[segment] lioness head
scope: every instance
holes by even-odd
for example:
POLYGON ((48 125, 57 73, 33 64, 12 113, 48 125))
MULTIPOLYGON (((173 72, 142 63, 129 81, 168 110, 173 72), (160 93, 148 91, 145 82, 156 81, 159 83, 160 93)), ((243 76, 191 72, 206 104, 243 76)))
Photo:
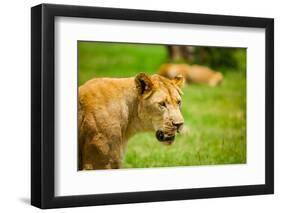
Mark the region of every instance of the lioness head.
POLYGON ((155 131, 156 137, 160 142, 164 142, 166 144, 170 144, 174 141, 176 132, 178 132, 182 129, 184 120, 180 110, 181 104, 181 95, 182 93, 181 88, 184 84, 184 79, 182 76, 178 76, 171 80, 168 79, 156 74, 151 76, 149 76, 143 73, 139 73, 135 78, 135 81, 139 97, 138 114, 142 121, 144 121, 148 128, 155 131))

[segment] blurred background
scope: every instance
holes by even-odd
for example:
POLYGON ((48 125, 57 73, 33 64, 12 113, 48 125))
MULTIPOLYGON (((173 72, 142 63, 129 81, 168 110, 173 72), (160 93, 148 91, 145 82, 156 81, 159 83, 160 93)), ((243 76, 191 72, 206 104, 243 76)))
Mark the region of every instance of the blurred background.
POLYGON ((170 146, 163 146, 155 137, 155 133, 141 133, 136 135, 129 141, 123 167, 126 168, 137 168, 183 166, 230 164, 237 164, 246 163, 246 48, 233 48, 155 45, 132 44, 96 42, 90 42, 78 41, 78 74, 79 86, 86 82, 87 80, 98 77, 131 77, 136 75, 140 72, 144 72, 148 74, 153 74, 157 73, 161 65, 169 63, 177 64, 202 65, 222 73, 224 79, 221 85, 214 87, 202 84, 190 84, 183 89, 182 113, 185 119, 185 123, 190 130, 188 134, 177 135, 174 144, 170 146))

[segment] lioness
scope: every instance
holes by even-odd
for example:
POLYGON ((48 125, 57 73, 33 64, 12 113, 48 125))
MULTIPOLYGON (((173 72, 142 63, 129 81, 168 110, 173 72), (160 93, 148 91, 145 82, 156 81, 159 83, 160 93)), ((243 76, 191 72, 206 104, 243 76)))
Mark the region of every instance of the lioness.
POLYGON ((196 65, 180 64, 164 64, 160 67, 159 72, 159 74, 170 79, 172 79, 176 76, 180 75, 184 76, 187 83, 208 84, 206 85, 212 86, 216 86, 220 84, 223 80, 223 75, 219 72, 212 70, 209 68, 205 66, 196 65))
POLYGON ((79 87, 78 121, 79 129, 79 170, 104 169, 116 169, 121 167, 122 160, 128 139, 137 133, 147 131, 155 131, 156 137, 159 141, 169 145, 174 141, 176 132, 180 131, 183 125, 184 119, 180 112, 181 98, 181 87, 184 83, 184 79, 180 76, 172 80, 163 77, 157 74, 149 76, 143 73, 139 73, 136 77, 128 78, 99 78, 90 80, 83 85, 79 87))

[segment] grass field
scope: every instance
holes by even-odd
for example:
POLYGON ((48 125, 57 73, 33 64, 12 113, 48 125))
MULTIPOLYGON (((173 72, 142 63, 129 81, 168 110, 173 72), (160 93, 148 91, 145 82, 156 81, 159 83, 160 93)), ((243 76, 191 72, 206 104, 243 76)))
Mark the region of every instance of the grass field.
MULTIPOLYGON (((191 85, 184 88, 184 92, 182 104, 182 112, 185 119, 185 123, 189 128, 191 132, 187 135, 177 135, 175 142, 172 146, 164 146, 156 140, 154 133, 143 133, 135 135, 129 142, 123 167, 128 168, 164 167, 171 166, 209 165, 222 164, 235 164, 246 163, 246 75, 245 73, 246 51, 242 50, 236 53, 237 57, 241 64, 240 70, 224 69, 223 71, 225 79, 221 86, 213 88, 207 86, 197 85, 191 85)), ((101 77, 105 76, 114 77, 122 77, 133 76, 140 72, 151 74, 155 73, 161 64, 167 62, 167 53, 165 47, 160 45, 150 45, 116 44, 83 42, 79 42, 78 47, 78 53, 79 85, 94 77, 101 77)))

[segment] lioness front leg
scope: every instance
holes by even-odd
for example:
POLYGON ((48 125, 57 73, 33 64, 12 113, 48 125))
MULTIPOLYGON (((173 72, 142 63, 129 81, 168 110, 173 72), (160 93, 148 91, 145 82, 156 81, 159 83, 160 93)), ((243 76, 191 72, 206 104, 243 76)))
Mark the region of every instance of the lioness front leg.
POLYGON ((120 159, 117 159, 113 160, 110 164, 110 168, 113 169, 120 169, 122 166, 122 160, 120 159))
POLYGON ((111 144, 110 157, 110 165, 111 169, 120 169, 122 166, 124 151, 124 147, 125 147, 123 143, 121 142, 121 138, 116 137, 115 142, 114 144, 111 144))
POLYGON ((84 144, 82 158, 82 169, 84 170, 103 169, 110 169, 110 165, 109 146, 108 147, 107 143, 102 143, 101 141, 95 140, 93 140, 89 143, 84 144))

